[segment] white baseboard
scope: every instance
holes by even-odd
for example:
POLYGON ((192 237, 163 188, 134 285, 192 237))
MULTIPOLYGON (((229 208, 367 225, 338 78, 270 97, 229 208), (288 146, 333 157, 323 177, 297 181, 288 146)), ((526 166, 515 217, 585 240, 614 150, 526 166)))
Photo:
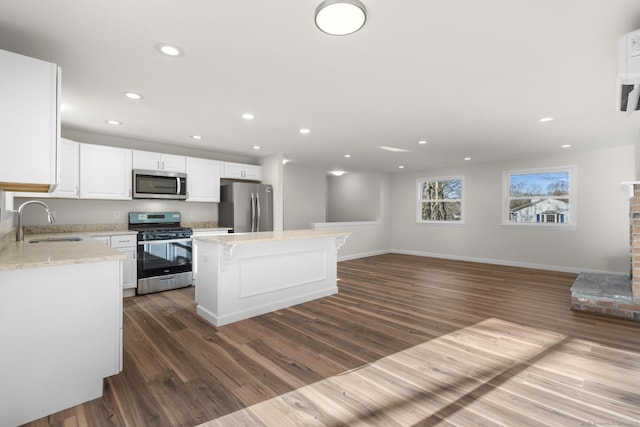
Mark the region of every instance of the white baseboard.
POLYGON ((613 274, 622 274, 618 271, 610 271, 561 266, 521 262, 505 260, 462 256, 429 252, 415 251, 396 249, 390 249, 347 255, 338 257, 338 262, 392 253, 437 258, 464 261, 491 264, 525 268, 572 273, 579 273, 583 272, 613 274))
POLYGON ((390 249, 388 250, 373 251, 371 252, 362 253, 347 255, 338 257, 338 262, 342 261, 346 261, 356 259, 386 254, 390 253, 393 251, 390 249))

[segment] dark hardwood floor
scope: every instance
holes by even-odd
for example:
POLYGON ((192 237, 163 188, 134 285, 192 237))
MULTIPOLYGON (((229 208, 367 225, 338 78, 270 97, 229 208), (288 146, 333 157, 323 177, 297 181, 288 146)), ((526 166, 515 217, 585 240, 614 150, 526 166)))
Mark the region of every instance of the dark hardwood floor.
POLYGON ((387 425, 536 426, 640 425, 640 323, 570 311, 569 289, 576 275, 572 274, 391 254, 343 262, 338 264, 339 294, 215 329, 195 314, 194 289, 190 288, 126 299, 124 305, 124 372, 105 380, 104 397, 33 422, 29 426, 194 426, 205 422, 207 426, 387 425))

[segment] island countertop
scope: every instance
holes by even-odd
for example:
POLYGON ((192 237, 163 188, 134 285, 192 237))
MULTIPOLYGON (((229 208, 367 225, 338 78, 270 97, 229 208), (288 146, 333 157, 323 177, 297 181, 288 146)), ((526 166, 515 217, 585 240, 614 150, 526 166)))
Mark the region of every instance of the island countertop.
POLYGON ((213 236, 194 236, 194 239, 212 242, 218 242, 225 245, 230 245, 267 242, 298 240, 321 238, 327 237, 346 238, 352 234, 349 232, 329 231, 321 230, 303 229, 301 230, 296 230, 274 231, 246 233, 217 235, 213 236))

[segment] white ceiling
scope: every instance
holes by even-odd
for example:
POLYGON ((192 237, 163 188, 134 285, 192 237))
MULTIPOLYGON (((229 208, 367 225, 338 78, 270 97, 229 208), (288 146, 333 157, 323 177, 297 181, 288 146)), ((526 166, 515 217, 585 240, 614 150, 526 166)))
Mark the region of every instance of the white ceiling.
POLYGON ((314 26, 313 15, 321 0, 0 0, 0 48, 55 62, 63 69, 63 128, 253 156, 280 152, 293 161, 352 171, 382 171, 415 170, 460 165, 468 155, 473 163, 560 153, 562 144, 572 144, 573 151, 635 144, 640 130, 640 111, 629 118, 615 110, 616 49, 618 37, 640 27, 640 0, 362 0, 369 12, 366 26, 356 34, 340 37, 325 35, 314 26), (178 45, 187 53, 179 59, 162 56, 154 48, 160 41, 178 45), (135 102, 122 96, 124 91, 140 92, 145 98, 135 102), (400 154, 380 150, 381 145, 409 150, 400 154), (543 125, 536 120, 547 115, 558 119, 543 125), (123 121, 123 126, 106 125, 107 118, 123 121), (252 122, 240 118, 246 111, 256 115, 252 122), (189 138, 196 133, 205 136, 200 142, 189 138), (311 134, 300 135, 299 128, 310 128, 311 134), (424 138, 426 146, 415 143, 424 138))

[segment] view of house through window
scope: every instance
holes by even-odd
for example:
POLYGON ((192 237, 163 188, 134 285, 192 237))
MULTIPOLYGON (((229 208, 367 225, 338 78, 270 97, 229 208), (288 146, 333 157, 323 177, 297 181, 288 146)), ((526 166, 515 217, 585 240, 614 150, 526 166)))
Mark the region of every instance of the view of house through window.
POLYGON ((446 178, 428 178, 418 179, 417 183, 418 197, 418 203, 417 222, 456 222, 461 223, 463 220, 462 210, 463 202, 463 177, 448 177, 446 178))
POLYGON ((503 223, 512 224, 562 224, 575 225, 574 215, 574 197, 576 192, 575 187, 572 183, 575 173, 575 167, 568 167, 563 169, 526 171, 510 171, 503 174, 505 193, 505 204, 506 218, 503 219, 503 223))

